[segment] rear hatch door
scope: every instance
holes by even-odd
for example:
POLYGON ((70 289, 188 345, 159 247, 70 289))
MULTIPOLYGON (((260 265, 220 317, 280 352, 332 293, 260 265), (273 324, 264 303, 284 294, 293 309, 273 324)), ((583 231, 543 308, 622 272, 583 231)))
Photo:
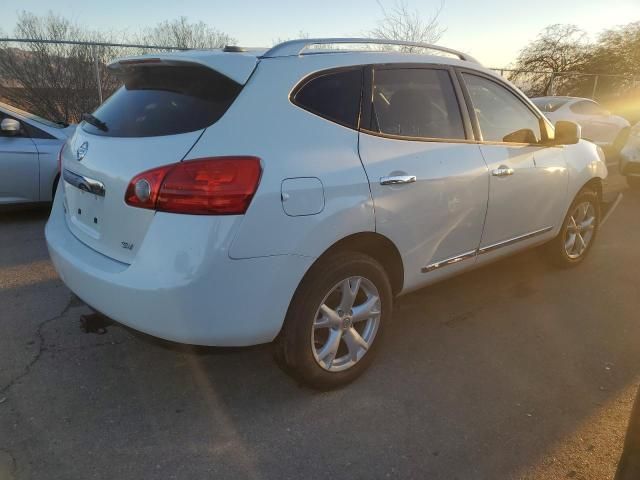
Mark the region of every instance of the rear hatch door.
POLYGON ((120 71, 125 84, 79 126, 63 153, 63 170, 66 218, 68 227, 77 238, 98 252, 124 263, 132 263, 155 214, 153 210, 131 207, 124 202, 126 188, 133 177, 149 169, 181 161, 197 141, 205 129, 221 118, 240 92, 243 85, 207 66, 173 61, 169 64, 155 61, 151 63, 130 63, 120 71))

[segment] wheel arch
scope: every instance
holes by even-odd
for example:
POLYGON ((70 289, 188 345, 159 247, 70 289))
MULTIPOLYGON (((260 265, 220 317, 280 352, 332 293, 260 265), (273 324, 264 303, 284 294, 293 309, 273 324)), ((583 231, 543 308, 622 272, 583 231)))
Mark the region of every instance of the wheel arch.
POLYGON ((361 232, 352 234, 337 241, 317 258, 314 264, 321 261, 329 255, 341 251, 356 251, 370 256, 379 262, 387 272, 394 296, 398 294, 402 291, 404 284, 404 267, 401 255, 395 244, 385 236, 375 232, 361 232))
MULTIPOLYGON (((595 191, 598 196, 599 201, 602 201, 603 191, 603 179, 599 177, 593 177, 586 182, 578 191, 576 194, 576 196, 580 194, 583 190, 587 189, 595 191)), ((573 198, 572 201, 573 203, 573 198)))
POLYGON ((598 199, 599 204, 602 200, 603 196, 603 179, 599 177, 592 177, 585 182, 576 190, 572 192, 568 198, 568 203, 565 209, 564 214, 558 227, 556 231, 559 232, 559 231, 575 200, 582 192, 586 190, 590 190, 596 192, 598 199))

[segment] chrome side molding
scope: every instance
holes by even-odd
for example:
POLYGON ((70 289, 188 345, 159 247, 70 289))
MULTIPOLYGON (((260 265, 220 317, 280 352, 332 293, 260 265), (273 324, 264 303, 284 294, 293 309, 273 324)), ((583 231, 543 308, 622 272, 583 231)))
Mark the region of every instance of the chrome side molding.
POLYGON ((550 226, 542 229, 538 230, 522 235, 515 237, 511 239, 495 243, 478 249, 478 254, 483 254, 488 253, 497 249, 509 246, 521 241, 527 240, 540 235, 550 232, 554 228, 550 226))
POLYGON ((455 264, 468 259, 473 258, 477 255, 477 250, 471 250, 473 251, 466 252, 460 255, 449 258, 429 265, 421 269, 422 273, 427 273, 440 268, 450 265, 455 264))
POLYGON ((463 253, 459 255, 427 265, 421 269, 421 273, 428 273, 432 271, 470 259, 474 258, 479 255, 491 252, 500 248, 506 247, 522 241, 530 239, 548 232, 552 231, 554 227, 547 227, 542 229, 538 230, 487 246, 463 253))
POLYGON ((63 176, 64 181, 79 189, 98 196, 104 197, 106 192, 104 184, 98 181, 75 173, 67 169, 64 169, 63 176))

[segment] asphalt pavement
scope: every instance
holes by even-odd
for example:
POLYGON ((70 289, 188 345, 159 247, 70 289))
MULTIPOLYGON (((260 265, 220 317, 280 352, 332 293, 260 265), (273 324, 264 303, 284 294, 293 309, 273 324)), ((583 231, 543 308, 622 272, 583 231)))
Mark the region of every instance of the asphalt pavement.
POLYGON ((274 365, 269 346, 240 349, 195 348, 158 341, 115 324, 95 325, 85 333, 80 318, 91 311, 65 288, 50 265, 43 235, 47 211, 0 212, 0 480, 29 479, 386 479, 609 479, 615 470, 635 392, 640 381, 640 193, 629 192, 621 178, 613 174, 607 189, 625 192, 625 198, 604 227, 588 260, 576 269, 558 270, 548 264, 540 250, 527 252, 398 299, 393 320, 375 364, 360 380, 341 390, 322 394, 299 386, 274 365))

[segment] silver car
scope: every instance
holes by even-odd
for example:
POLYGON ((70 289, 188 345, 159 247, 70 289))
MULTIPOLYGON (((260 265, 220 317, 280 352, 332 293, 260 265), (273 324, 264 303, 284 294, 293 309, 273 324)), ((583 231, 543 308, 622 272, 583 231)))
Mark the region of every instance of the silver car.
POLYGON ((75 129, 75 125, 70 126, 60 123, 55 123, 0 102, 0 205, 47 202, 52 201, 58 181, 59 173, 58 159, 62 146, 75 129))
POLYGON ((545 97, 532 98, 532 102, 554 123, 558 121, 571 121, 579 124, 582 128, 582 136, 603 148, 608 155, 617 155, 625 145, 630 129, 630 124, 625 118, 613 114, 591 99, 574 97, 549 96, 545 97))

